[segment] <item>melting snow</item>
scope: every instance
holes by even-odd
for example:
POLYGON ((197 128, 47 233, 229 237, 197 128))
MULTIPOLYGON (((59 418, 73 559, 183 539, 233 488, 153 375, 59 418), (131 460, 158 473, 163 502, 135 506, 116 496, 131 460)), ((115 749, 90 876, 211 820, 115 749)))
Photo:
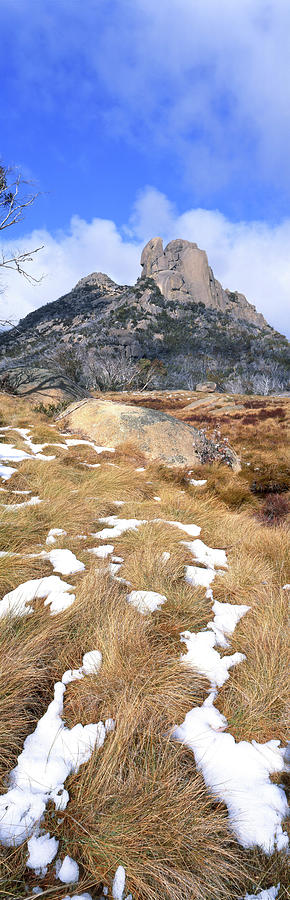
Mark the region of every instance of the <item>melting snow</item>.
POLYGON ((31 837, 28 843, 29 855, 26 863, 27 867, 33 869, 36 875, 40 875, 43 877, 47 871, 47 867, 52 861, 54 859, 57 852, 59 843, 55 837, 50 837, 50 832, 48 832, 40 836, 35 836, 31 837))
POLYGON ((170 560, 170 552, 166 551, 164 551, 161 556, 162 562, 165 563, 170 560))
POLYGON ((192 523, 187 525, 178 521, 172 520, 155 519, 154 521, 158 523, 162 523, 170 525, 175 527, 182 531, 186 532, 190 536, 195 537, 200 534, 201 528, 192 523))
POLYGON ((100 446, 97 445, 93 442, 86 440, 76 439, 72 439, 66 438, 66 443, 68 446, 74 446, 82 444, 83 445, 87 445, 91 447, 99 454, 103 452, 109 452, 114 453, 116 448, 100 446))
POLYGON ((18 510, 25 507, 34 506, 39 504, 44 501, 42 500, 37 496, 32 496, 29 500, 22 502, 18 504, 1 504, 3 507, 9 510, 18 510))
POLYGON ((114 878, 112 888, 112 894, 113 900, 123 900, 123 897, 125 889, 125 871, 124 867, 120 865, 117 869, 114 878))
POLYGON ((13 467, 4 465, 0 465, 0 476, 3 480, 7 480, 18 470, 14 468, 13 467))
POLYGON ((114 577, 120 569, 122 564, 123 563, 109 563, 108 570, 110 574, 114 577))
POLYGON ((173 737, 187 746, 194 752, 197 768, 201 770, 206 784, 213 794, 227 804, 230 825, 239 842, 246 848, 258 846, 267 854, 287 848, 288 836, 282 830, 281 823, 289 811, 285 793, 282 787, 272 783, 269 776, 273 773, 283 771, 284 767, 283 751, 279 747, 280 742, 275 740, 262 744, 244 741, 237 743, 232 735, 224 732, 228 721, 213 705, 215 694, 211 694, 200 708, 195 708, 187 714, 182 725, 175 730, 173 737))
POLYGON ((92 553, 98 557, 101 558, 106 558, 112 553, 114 549, 114 545, 110 544, 105 544, 107 545, 100 546, 93 548, 90 549, 86 552, 92 553))
POLYGON ((182 662, 188 666, 192 666, 209 679, 212 688, 221 687, 229 677, 228 670, 236 664, 243 661, 246 657, 241 653, 235 653, 230 656, 225 656, 221 659, 220 655, 214 648, 216 641, 215 633, 207 631, 196 633, 186 631, 181 633, 181 641, 186 644, 187 651, 186 655, 182 655, 182 662))
POLYGON ((65 781, 70 774, 78 772, 81 765, 89 760, 95 747, 99 748, 103 745, 107 730, 102 722, 83 726, 79 723, 70 729, 66 727, 62 719, 63 709, 63 699, 67 684, 88 674, 97 673, 101 664, 101 654, 97 651, 91 651, 83 656, 83 665, 77 670, 65 672, 61 682, 57 682, 54 687, 54 697, 46 712, 39 721, 34 732, 27 737, 16 766, 9 775, 10 787, 6 794, 0 796, 0 840, 4 846, 18 846, 28 837, 29 865, 39 873, 51 862, 57 851, 58 842, 48 834, 40 835, 39 830, 48 800, 53 802, 57 810, 65 810, 70 797, 64 786, 65 781))
POLYGON ((63 575, 70 575, 85 570, 85 564, 78 560, 74 553, 68 549, 55 549, 50 551, 47 555, 50 561, 53 566, 54 571, 58 571, 63 575))
POLYGON ((181 543, 188 548, 197 561, 211 568, 218 566, 228 567, 227 559, 225 551, 208 547, 202 540, 195 540, 191 542, 183 541, 181 543))
POLYGON ((13 445, 4 443, 0 443, 0 459, 5 461, 10 460, 16 462, 22 461, 22 460, 31 458, 30 454, 22 450, 16 449, 13 445))
POLYGON ((244 615, 250 610, 250 606, 244 605, 239 605, 227 603, 222 603, 218 601, 214 601, 212 609, 214 613, 214 620, 208 623, 207 628, 212 630, 214 632, 216 639, 216 643, 225 648, 229 646, 226 636, 233 634, 234 631, 237 624, 244 615))
MULTIPOLYGON (((267 854, 287 848, 288 836, 282 830, 282 822, 288 811, 287 799, 283 788, 271 782, 269 776, 275 772, 282 772, 286 765, 286 751, 279 748, 280 742, 273 740, 263 744, 244 741, 237 743, 232 735, 224 733, 227 726, 227 719, 213 706, 217 690, 228 677, 228 668, 246 658, 239 652, 222 658, 214 648, 215 642, 227 646, 226 636, 232 633, 238 620, 248 611, 248 607, 214 601, 213 606, 214 620, 208 624, 206 631, 195 634, 186 631, 180 636, 187 647, 187 654, 182 657, 182 661, 193 666, 208 677, 214 690, 201 706, 190 710, 181 726, 176 728, 173 737, 185 744, 194 752, 197 767, 201 770, 206 784, 213 794, 227 804, 230 825, 239 842, 246 848, 258 846, 267 854)), ((209 588, 208 596, 213 595, 209 588)))
POLYGON ((213 569, 204 569, 194 566, 189 566, 189 565, 185 567, 185 581, 193 586, 203 586, 208 588, 215 576, 215 573, 213 569))
POLYGON ((75 599, 75 595, 66 592, 73 589, 73 586, 63 581, 57 576, 52 575, 38 579, 33 579, 21 584, 15 589, 6 594, 0 602, 0 618, 9 614, 15 616, 24 616, 33 612, 33 608, 30 604, 35 598, 46 598, 44 605, 50 605, 50 611, 52 615, 57 613, 65 609, 73 603, 75 599))
POLYGON ((128 530, 137 530, 142 524, 146 524, 147 520, 135 519, 136 518, 128 519, 122 519, 114 515, 102 518, 100 518, 99 521, 110 526, 109 528, 105 528, 98 532, 91 535, 100 538, 104 540, 109 538, 117 538, 119 537, 128 530))
POLYGON ((86 892, 84 893, 75 895, 75 894, 71 896, 66 894, 63 900, 92 900, 91 894, 90 894, 86 892))
POLYGON ((160 609, 164 602, 167 602, 167 598, 163 595, 152 591, 138 590, 134 590, 127 595, 127 601, 136 607, 140 613, 144 614, 155 611, 156 609, 160 609))
POLYGON ((275 900, 279 892, 280 886, 279 882, 278 885, 262 891, 257 894, 253 895, 246 894, 244 900, 275 900))
POLYGON ((183 662, 195 668, 209 679, 212 688, 221 687, 228 678, 228 670, 234 665, 243 661, 246 657, 240 653, 236 653, 230 656, 225 656, 221 658, 219 653, 214 648, 216 643, 224 647, 228 647, 226 635, 232 634, 238 621, 246 614, 250 607, 243 605, 233 605, 216 601, 213 604, 214 620, 208 623, 206 630, 196 633, 188 631, 181 633, 181 640, 186 644, 187 654, 181 657, 183 662))
MULTIPOLYGON (((10 460, 15 462, 19 462, 25 459, 35 459, 50 460, 55 459, 55 456, 48 456, 42 455, 38 452, 33 453, 32 455, 27 453, 26 451, 20 450, 14 447, 14 445, 2 443, 0 443, 0 459, 5 460, 10 460)), ((41 447, 46 445, 35 445, 29 444, 30 447, 41 447)), ((27 440, 26 443, 30 443, 27 440)))
POLYGON ((46 544, 50 545, 55 543, 57 537, 62 535, 66 535, 67 533, 66 531, 60 528, 51 528, 46 539, 46 544))
POLYGON ((82 465, 86 467, 92 468, 96 468, 101 467, 101 464, 99 463, 92 464, 85 462, 81 462, 81 466, 82 465))
POLYGON ((70 856, 66 855, 61 865, 57 870, 57 876, 59 880, 66 884, 77 882, 79 879, 79 867, 77 863, 70 856))
POLYGON ((196 486, 202 486, 206 484, 207 483, 207 479, 202 479, 196 480, 193 478, 189 480, 189 484, 196 486))

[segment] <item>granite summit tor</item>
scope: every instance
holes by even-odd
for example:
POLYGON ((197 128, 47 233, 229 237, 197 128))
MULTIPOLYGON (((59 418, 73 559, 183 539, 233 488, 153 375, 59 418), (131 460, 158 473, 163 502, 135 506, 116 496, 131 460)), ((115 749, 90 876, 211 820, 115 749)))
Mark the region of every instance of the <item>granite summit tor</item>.
POLYGON ((159 362, 151 387, 195 389, 197 382, 213 381, 221 391, 260 393, 271 391, 281 392, 288 389, 289 346, 287 340, 270 326, 252 304, 238 291, 225 289, 214 276, 205 252, 194 243, 179 239, 171 241, 164 249, 161 237, 154 237, 146 244, 141 257, 141 274, 135 285, 119 285, 106 274, 94 272, 82 278, 68 294, 33 311, 14 328, 0 335, 0 381, 18 369, 17 380, 32 378, 32 370, 46 369, 50 373, 72 374, 67 370, 73 359, 77 360, 77 384, 86 388, 116 389, 133 385, 134 366, 142 369, 141 360, 159 362), (114 374, 104 377, 105 368, 114 374), (122 380, 118 383, 117 376, 122 370, 122 380))

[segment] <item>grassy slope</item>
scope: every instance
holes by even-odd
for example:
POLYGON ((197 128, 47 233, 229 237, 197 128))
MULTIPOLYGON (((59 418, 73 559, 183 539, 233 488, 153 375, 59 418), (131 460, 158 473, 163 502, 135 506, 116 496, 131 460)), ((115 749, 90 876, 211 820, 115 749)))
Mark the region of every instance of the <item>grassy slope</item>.
MULTIPOLYGON (((66 579, 76 586, 76 601, 70 609, 52 619, 41 601, 36 601, 34 615, 25 619, 0 620, 1 667, 0 672, 0 775, 2 792, 7 774, 14 765, 25 738, 51 701, 53 684, 67 668, 80 666, 83 653, 93 648, 101 650, 104 660, 99 674, 69 685, 64 702, 67 726, 114 717, 118 726, 99 752, 69 781, 70 803, 56 821, 49 809, 45 821, 60 841, 60 854, 69 853, 81 863, 81 881, 72 893, 88 889, 96 899, 99 885, 110 881, 119 862, 126 866, 128 891, 141 900, 192 898, 199 900, 229 900, 281 881, 279 897, 289 897, 284 857, 265 858, 261 853, 242 851, 228 830, 226 809, 210 797, 189 753, 169 742, 168 733, 190 708, 204 700, 207 684, 201 675, 180 666, 180 630, 201 630, 213 614, 201 588, 191 588, 183 582, 184 565, 193 561, 180 542, 180 530, 150 523, 113 541, 115 554, 125 557, 121 573, 135 588, 157 590, 169 599, 159 612, 145 618, 125 602, 126 588, 109 579, 103 563, 97 572, 96 559, 84 550, 99 543, 94 537, 82 542, 78 534, 99 530, 99 517, 114 514, 152 520, 155 516, 200 524, 202 539, 211 546, 226 548, 230 571, 214 580, 214 599, 250 604, 251 612, 237 625, 231 648, 247 653, 246 663, 233 669, 219 696, 218 704, 237 740, 286 738, 287 683, 287 592, 280 589, 289 580, 286 521, 271 527, 258 518, 263 500, 251 492, 249 471, 273 466, 281 472, 285 449, 285 416, 277 427, 277 416, 267 418, 267 423, 241 423, 235 410, 217 427, 226 433, 248 463, 237 476, 219 467, 201 467, 194 475, 208 478, 206 487, 196 488, 185 483, 184 474, 151 464, 143 474, 134 471, 143 461, 139 451, 128 446, 114 455, 114 468, 111 455, 100 457, 101 468, 91 470, 81 464, 97 460, 90 447, 55 448, 56 460, 49 462, 23 461, 1 495, 1 503, 16 502, 12 489, 31 490, 45 502, 17 513, 1 508, 0 547, 22 554, 40 551, 50 527, 63 527, 68 535, 55 546, 71 548, 86 565, 85 573, 66 579), (167 549, 172 556, 165 567, 160 556, 167 549), (124 500, 121 513, 112 501, 124 500)), ((39 880, 25 869, 26 846, 15 851, 1 850, 0 897, 26 898, 39 880)), ((0 405, 4 424, 33 425, 33 440, 63 440, 26 402, 2 396, 0 405)), ((48 561, 18 558, 0 559, 1 595, 27 579, 52 573, 48 561)), ((41 882, 45 896, 59 900, 68 894, 68 886, 57 885, 51 873, 41 882)), ((178 405, 177 414, 186 421, 194 421, 185 411, 181 392, 176 399, 163 395, 163 409, 178 405)), ((8 435, 17 447, 25 447, 18 433, 8 435)), ((218 420, 215 413, 207 426, 211 431, 218 420)))

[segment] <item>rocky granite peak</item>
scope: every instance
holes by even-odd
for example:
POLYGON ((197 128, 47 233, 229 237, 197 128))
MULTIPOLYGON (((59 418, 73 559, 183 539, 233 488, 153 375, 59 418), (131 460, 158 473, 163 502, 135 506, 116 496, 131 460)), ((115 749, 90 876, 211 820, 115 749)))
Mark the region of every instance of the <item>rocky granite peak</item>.
POLYGON ((84 277, 79 280, 73 289, 74 291, 81 290, 87 287, 105 288, 108 290, 116 289, 117 285, 109 276, 103 273, 99 272, 94 272, 84 277))
POLYGON ((141 258, 142 273, 135 285, 118 285, 105 273, 93 272, 79 280, 67 294, 31 312, 13 328, 0 334, 0 383, 14 391, 15 381, 21 386, 22 381, 32 383, 33 375, 44 385, 40 369, 66 375, 82 388, 99 387, 106 389, 110 387, 148 384, 148 370, 156 387, 190 389, 201 383, 214 382, 219 390, 234 391, 287 390, 288 345, 286 339, 273 330, 241 293, 225 290, 215 277, 209 265, 206 253, 193 242, 177 239, 169 242, 164 249, 162 237, 154 237, 144 248, 141 258))
POLYGON ((154 279, 160 290, 167 300, 176 300, 183 302, 201 302, 208 308, 232 312, 234 317, 256 324, 261 327, 266 325, 264 317, 256 311, 255 307, 247 301, 244 295, 234 291, 224 290, 219 281, 215 278, 212 270, 209 265, 206 252, 198 247, 196 243, 181 239, 176 239, 168 243, 164 250, 161 237, 155 237, 147 243, 141 255, 142 279, 150 277, 154 279))

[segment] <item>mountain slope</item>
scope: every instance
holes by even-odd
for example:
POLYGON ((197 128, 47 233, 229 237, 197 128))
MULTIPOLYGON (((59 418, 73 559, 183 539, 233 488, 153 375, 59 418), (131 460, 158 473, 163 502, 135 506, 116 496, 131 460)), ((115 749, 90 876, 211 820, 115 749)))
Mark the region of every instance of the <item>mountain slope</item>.
POLYGON ((101 371, 111 361, 111 368, 127 368, 129 382, 134 368, 138 370, 138 360, 145 358, 152 361, 158 359, 162 364, 155 376, 156 386, 193 388, 199 379, 212 378, 221 389, 260 391, 287 390, 288 341, 272 328, 241 293, 224 290, 210 269, 205 252, 189 242, 180 240, 170 242, 163 252, 162 238, 153 238, 144 248, 141 259, 142 273, 135 286, 119 286, 103 273, 93 273, 79 281, 69 294, 32 312, 13 329, 0 336, 0 369, 15 365, 36 366, 44 363, 49 366, 72 366, 74 357, 75 376, 89 387, 102 384, 101 371))

